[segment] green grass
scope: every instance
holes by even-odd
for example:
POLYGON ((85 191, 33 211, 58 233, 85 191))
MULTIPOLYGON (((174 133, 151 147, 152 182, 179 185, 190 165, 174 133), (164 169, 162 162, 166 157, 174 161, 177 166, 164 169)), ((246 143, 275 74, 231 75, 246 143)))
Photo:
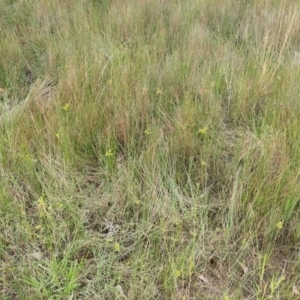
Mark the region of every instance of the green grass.
POLYGON ((205 0, 177 1, 145 0, 136 1, 32 0, 24 1, 2 0, 0 4, 0 169, 0 299, 77 299, 81 300, 106 299, 298 299, 300 290, 299 225, 300 166, 300 111, 299 92, 300 70, 300 8, 297 0, 283 1, 277 0, 263 1, 205 0))

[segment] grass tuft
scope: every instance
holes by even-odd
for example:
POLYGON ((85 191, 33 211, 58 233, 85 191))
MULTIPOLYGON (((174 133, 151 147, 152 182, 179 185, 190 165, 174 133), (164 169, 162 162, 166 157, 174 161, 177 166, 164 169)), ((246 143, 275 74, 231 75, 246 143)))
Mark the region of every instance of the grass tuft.
POLYGON ((238 1, 229 0, 157 1, 82 1, 17 1, 3 0, 0 4, 1 15, 0 24, 0 229, 0 294, 2 299, 271 299, 298 299, 300 286, 298 249, 300 236, 299 215, 299 163, 300 109, 299 98, 300 61, 299 42, 300 18, 298 1, 238 1))

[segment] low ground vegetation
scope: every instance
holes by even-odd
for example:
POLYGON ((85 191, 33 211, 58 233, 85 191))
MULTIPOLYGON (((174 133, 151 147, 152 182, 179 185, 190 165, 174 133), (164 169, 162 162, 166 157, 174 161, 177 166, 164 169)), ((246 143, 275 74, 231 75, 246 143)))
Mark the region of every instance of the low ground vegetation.
POLYGON ((299 237, 300 153, 300 104, 299 97, 300 67, 300 9, 298 1, 173 0, 113 1, 57 0, 32 0, 24 1, 2 0, 0 4, 0 135, 0 272, 0 299, 285 299, 298 299, 300 287, 299 237))

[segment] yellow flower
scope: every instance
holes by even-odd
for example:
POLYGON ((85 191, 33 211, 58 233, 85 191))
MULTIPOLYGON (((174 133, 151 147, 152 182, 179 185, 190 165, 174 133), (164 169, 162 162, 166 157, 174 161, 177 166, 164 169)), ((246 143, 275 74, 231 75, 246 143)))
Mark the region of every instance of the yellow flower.
POLYGON ((42 226, 40 225, 38 225, 34 228, 39 231, 40 230, 42 229, 42 226))
POLYGON ((63 204, 61 203, 57 203, 57 209, 61 210, 62 208, 63 210, 63 204))
POLYGON ((44 196, 42 195, 37 199, 39 200, 37 200, 39 204, 44 204, 45 202, 44 196))
POLYGON ((175 270, 174 274, 175 278, 179 278, 181 275, 181 270, 175 270))
POLYGON ((277 223, 276 226, 278 229, 282 229, 283 227, 283 222, 281 221, 277 223))
POLYGON ((198 134, 202 135, 206 135, 207 133, 207 129, 208 129, 206 125, 205 127, 201 129, 201 127, 198 131, 198 134))
POLYGON ((136 205, 140 205, 141 203, 141 201, 140 200, 136 200, 135 203, 136 205))
POLYGON ((156 94, 157 95, 158 95, 162 94, 162 90, 158 88, 157 87, 156 94))
POLYGON ((31 160, 31 156, 28 154, 26 155, 25 156, 25 160, 30 161, 31 160))
POLYGON ((110 148, 105 154, 106 157, 112 157, 113 155, 113 153, 110 148))
POLYGON ((54 135, 58 138, 60 138, 60 134, 58 132, 54 135))
POLYGON ((116 252, 120 252, 121 248, 119 243, 115 243, 114 245, 114 249, 116 252))
POLYGON ((70 104, 68 103, 64 105, 63 108, 64 111, 68 111, 69 110, 70 104))
POLYGON ((47 211, 47 207, 44 196, 43 194, 42 197, 41 195, 37 201, 37 209, 40 216, 42 217, 44 216, 46 211, 47 211))
POLYGON ((147 129, 143 132, 147 135, 150 135, 151 133, 152 132, 148 129, 147 129))
POLYGON ((207 164, 206 162, 202 161, 201 160, 201 165, 204 166, 208 165, 207 164))

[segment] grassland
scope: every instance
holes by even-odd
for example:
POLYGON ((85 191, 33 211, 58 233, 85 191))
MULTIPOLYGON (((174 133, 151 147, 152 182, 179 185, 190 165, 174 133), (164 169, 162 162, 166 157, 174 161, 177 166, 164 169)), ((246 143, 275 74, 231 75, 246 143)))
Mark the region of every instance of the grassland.
POLYGON ((255 0, 247 1, 225 0, 98 0, 26 0, 1 0, 0 5, 0 228, 0 298, 4 300, 51 299, 95 300, 100 299, 224 299, 300 299, 299 214, 300 176, 300 9, 298 0, 255 0))

